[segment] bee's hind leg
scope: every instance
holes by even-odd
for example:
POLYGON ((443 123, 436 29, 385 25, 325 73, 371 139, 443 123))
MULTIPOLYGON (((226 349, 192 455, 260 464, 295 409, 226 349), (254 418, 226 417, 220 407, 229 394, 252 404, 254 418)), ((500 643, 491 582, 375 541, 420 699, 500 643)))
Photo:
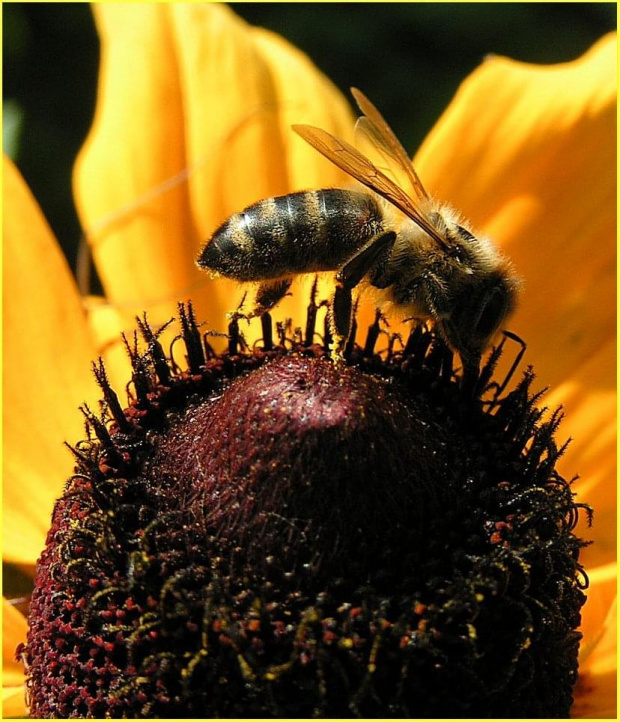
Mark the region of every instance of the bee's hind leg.
POLYGON ((339 269, 336 275, 336 287, 332 302, 331 324, 333 340, 333 351, 337 359, 341 357, 351 330, 352 314, 352 291, 360 282, 365 275, 378 263, 387 258, 396 239, 396 233, 392 231, 386 231, 374 236, 339 269))
POLYGON ((259 285, 254 302, 254 307, 249 315, 251 317, 261 316, 272 308, 287 294, 292 282, 292 278, 279 279, 275 281, 264 282, 259 285))

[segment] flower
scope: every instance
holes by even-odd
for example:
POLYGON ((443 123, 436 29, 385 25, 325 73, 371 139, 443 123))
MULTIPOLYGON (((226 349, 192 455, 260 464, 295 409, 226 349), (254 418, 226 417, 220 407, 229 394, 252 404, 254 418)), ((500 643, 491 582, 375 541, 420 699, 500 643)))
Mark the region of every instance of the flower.
MULTIPOLYGON (((272 34, 243 25, 224 7, 96 6, 105 51, 97 117, 75 172, 76 197, 105 289, 108 306, 89 299, 86 308, 34 202, 10 165, 5 167, 5 335, 5 559, 30 573, 44 541, 54 498, 60 494, 59 480, 70 476, 70 459, 62 454, 61 441, 81 438, 81 422, 74 409, 82 402, 96 399, 89 362, 102 351, 115 385, 121 389, 127 376, 115 347, 106 347, 122 328, 132 328, 134 315, 147 309, 154 326, 171 315, 177 300, 192 295, 199 316, 216 326, 230 306, 231 286, 199 277, 193 265, 198 246, 226 215, 263 196, 342 182, 333 169, 286 132, 291 122, 309 122, 343 136, 350 132, 350 114, 343 100, 300 54, 272 34), (160 185, 189 167, 187 183, 160 185), (145 55, 136 53, 136 37, 144 41, 145 55), (205 88, 204 77, 220 79, 205 88), (160 53, 147 51, 156 42, 160 53)), ((561 473, 582 475, 574 490, 595 508, 595 525, 580 535, 594 540, 581 557, 591 579, 584 615, 580 691, 573 713, 585 717, 611 715, 615 709, 615 536, 615 398, 614 329, 615 249, 614 238, 615 38, 606 37, 577 62, 540 68, 498 58, 487 60, 466 82, 415 158, 417 168, 427 187, 440 198, 447 198, 507 251, 525 280, 525 293, 510 328, 524 338, 541 387, 549 384, 548 407, 563 403, 567 416, 561 432, 575 439, 560 462, 561 473)), ((4 649, 24 623, 9 607, 4 649)), ((16 672, 7 679, 5 716, 18 695, 16 672)), ((298 293, 281 314, 290 316, 303 293, 298 293)))

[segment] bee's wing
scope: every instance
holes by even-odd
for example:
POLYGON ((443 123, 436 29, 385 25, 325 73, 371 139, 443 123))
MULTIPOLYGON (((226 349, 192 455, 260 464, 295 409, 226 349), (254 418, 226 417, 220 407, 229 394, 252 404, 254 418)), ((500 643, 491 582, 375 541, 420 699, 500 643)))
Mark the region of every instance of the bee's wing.
POLYGON ((438 243, 446 251, 450 250, 446 240, 440 236, 436 230, 412 199, 397 185, 380 170, 365 156, 353 146, 345 141, 337 138, 326 131, 312 126, 302 125, 292 125, 293 130, 323 155, 344 171, 394 205, 413 221, 438 243))
POLYGON ((406 151, 390 127, 374 104, 358 89, 351 87, 351 92, 359 108, 364 116, 358 120, 357 126, 369 139, 371 143, 377 147, 382 154, 395 161, 397 165, 406 175, 417 197, 427 199, 429 196, 416 172, 406 151))
POLYGON ((353 144, 361 154, 365 156, 379 169, 383 172, 398 186, 412 198, 415 199, 419 197, 406 173, 404 173, 401 165, 385 145, 366 116, 362 116, 357 119, 354 129, 354 140, 353 144))

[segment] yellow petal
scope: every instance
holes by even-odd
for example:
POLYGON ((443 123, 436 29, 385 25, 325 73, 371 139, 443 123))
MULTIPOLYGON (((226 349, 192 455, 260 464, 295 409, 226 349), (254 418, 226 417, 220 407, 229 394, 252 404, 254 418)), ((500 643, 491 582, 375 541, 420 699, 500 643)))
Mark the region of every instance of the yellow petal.
POLYGON ((85 400, 93 402, 98 396, 89 364, 95 355, 82 307, 69 269, 37 205, 12 163, 5 159, 4 172, 4 373, 4 480, 4 556, 13 562, 33 564, 42 548, 50 521, 52 507, 73 467, 71 455, 63 445, 64 441, 75 442, 83 438, 83 420, 77 408, 85 400))
POLYGON ((610 341, 602 344, 586 363, 579 366, 571 378, 552 390, 543 400, 552 409, 562 404, 568 413, 558 432, 558 442, 572 439, 567 451, 558 463, 558 471, 568 479, 579 473, 579 478, 573 487, 578 495, 578 501, 588 503, 594 507, 594 519, 592 527, 586 527, 584 514, 577 533, 592 544, 582 551, 580 558, 587 570, 608 563, 616 558, 617 475, 616 458, 617 439, 616 424, 616 391, 611 382, 615 375, 615 342, 610 341), (607 385, 601 382, 605 379, 610 380, 607 385))
POLYGON ((571 712, 572 718, 597 719, 617 719, 617 607, 615 601, 603 625, 603 633, 595 649, 592 653, 580 667, 579 677, 575 689, 575 702, 571 712))
POLYGON ((608 614, 602 622, 603 631, 596 647, 587 659, 583 669, 583 674, 601 675, 616 671, 617 665, 617 601, 615 598, 608 614))
POLYGON ((248 26, 225 7, 181 4, 171 8, 171 23, 176 40, 179 70, 183 92, 187 153, 191 167, 196 169, 189 180, 192 211, 201 239, 205 239, 230 215, 257 200, 315 185, 321 176, 316 171, 317 166, 323 166, 323 182, 343 176, 321 162, 316 153, 292 133, 290 123, 314 119, 332 127, 346 117, 351 125, 350 112, 342 97, 301 52, 274 34, 248 26), (301 153, 299 158, 288 157, 291 146, 301 153))
POLYGON ((617 589, 617 566, 614 561, 603 566, 596 567, 588 573, 589 583, 587 591, 587 601, 582 612, 582 623, 580 627, 583 637, 580 649, 580 661, 582 666, 589 661, 594 652, 600 645, 602 639, 606 633, 615 612, 617 589))
POLYGON ((23 684, 24 680, 24 673, 23 664, 15 659, 16 650, 19 644, 26 641, 27 625, 25 617, 11 604, 3 596, 3 632, 2 636, 3 652, 3 686, 19 686, 23 684))
POLYGON ((117 392, 120 400, 124 405, 126 395, 123 390, 131 377, 131 366, 128 354, 121 335, 124 328, 125 319, 117 308, 107 303, 103 297, 89 296, 83 300, 87 313, 89 328, 95 343, 98 354, 104 359, 107 375, 111 385, 117 392))
MULTIPOLYGON (((288 192, 310 189, 351 186, 351 179, 291 130, 291 125, 299 122, 326 129, 338 136, 352 140, 354 117, 350 106, 343 96, 324 76, 320 75, 308 57, 275 34, 261 28, 252 28, 253 37, 272 75, 278 111, 278 121, 282 139, 282 155, 285 160, 288 183, 288 192)), ((313 278, 299 278, 293 286, 293 293, 282 301, 272 315, 281 321, 292 317, 298 326, 304 323, 313 278)), ((333 274, 321 274, 317 291, 317 299, 328 299, 333 291, 333 274)))
POLYGON ((509 253, 525 282, 520 307, 509 327, 528 342, 528 359, 533 363, 543 386, 566 379, 606 340, 615 336, 615 230, 616 40, 614 35, 605 37, 580 59, 559 65, 533 66, 498 57, 488 60, 464 82, 454 100, 415 158, 417 166, 430 191, 461 209, 478 228, 488 233, 509 253))
MULTIPOLYGON (((267 41, 221 4, 181 4, 171 6, 140 4, 107 4, 94 6, 103 45, 98 105, 94 125, 77 163, 74 181, 79 212, 89 235, 108 300, 119 308, 130 326, 133 315, 147 309, 153 324, 164 322, 176 311, 176 302, 191 297, 197 308, 197 316, 220 329, 224 316, 242 297, 237 284, 210 280, 194 263, 200 246, 228 215, 261 198, 292 190, 292 181, 301 185, 304 176, 296 161, 294 179, 285 156, 283 113, 294 115, 294 108, 282 110, 280 104, 289 100, 283 94, 273 57, 277 50, 280 60, 300 68, 299 87, 317 87, 328 82, 295 50, 282 41, 267 41)), ((322 103, 315 92, 305 105, 322 103)), ((336 92, 332 89, 324 93, 331 103, 336 92)))
POLYGON ((287 192, 319 188, 350 185, 351 179, 290 129, 294 123, 303 123, 326 129, 339 137, 351 140, 355 119, 350 106, 338 89, 326 78, 320 74, 307 56, 274 33, 261 28, 252 28, 252 35, 256 46, 271 73, 280 131, 283 142, 282 157, 286 166, 287 192))
POLYGON ((3 687, 2 694, 2 719, 17 718, 28 718, 28 712, 25 701, 25 692, 23 687, 19 688, 9 687, 3 687))
POLYGON ((165 5, 123 4, 93 5, 101 42, 101 56, 98 100, 93 127, 77 161, 74 179, 74 191, 79 213, 87 233, 106 292, 130 319, 155 299, 190 286, 197 279, 190 261, 195 240, 184 186, 177 184, 164 192, 157 187, 186 168, 182 100, 175 54, 165 5))
POLYGON ((24 671, 23 664, 15 659, 15 652, 19 642, 25 642, 27 630, 26 619, 3 597, 3 633, 2 637, 3 651, 3 718, 8 717, 25 716, 26 712, 24 688, 24 671))

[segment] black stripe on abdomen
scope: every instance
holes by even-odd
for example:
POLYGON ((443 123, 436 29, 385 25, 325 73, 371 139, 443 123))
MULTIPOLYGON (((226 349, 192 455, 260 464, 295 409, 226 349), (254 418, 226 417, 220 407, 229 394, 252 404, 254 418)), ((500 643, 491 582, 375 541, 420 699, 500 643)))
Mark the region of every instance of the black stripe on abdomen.
POLYGON ((263 200, 232 216, 219 228, 203 251, 198 262, 201 266, 242 281, 258 281, 301 273, 325 270, 336 270, 359 248, 382 228, 381 215, 377 201, 369 194, 336 189, 305 191, 263 200))

